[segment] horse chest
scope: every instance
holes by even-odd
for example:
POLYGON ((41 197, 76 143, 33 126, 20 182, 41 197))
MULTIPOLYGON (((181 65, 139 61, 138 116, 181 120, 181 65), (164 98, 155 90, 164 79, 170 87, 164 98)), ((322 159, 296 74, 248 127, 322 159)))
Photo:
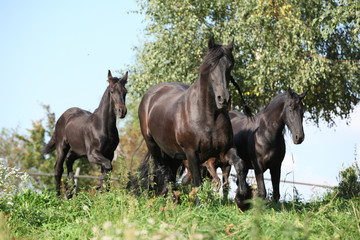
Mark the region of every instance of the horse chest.
MULTIPOLYGON (((283 137, 272 140, 271 141, 265 138, 257 137, 259 138, 255 138, 255 156, 257 160, 257 164, 261 165, 263 170, 264 171, 274 165, 277 165, 281 163, 284 157, 285 153, 285 145, 283 137)), ((256 163, 253 160, 254 164, 256 163)))
POLYGON ((226 147, 229 143, 229 135, 227 130, 226 132, 227 127, 223 125, 214 124, 212 125, 205 125, 202 129, 202 133, 198 136, 200 136, 198 144, 199 148, 199 152, 208 156, 204 156, 205 158, 210 157, 215 157, 221 152, 223 152, 226 147))

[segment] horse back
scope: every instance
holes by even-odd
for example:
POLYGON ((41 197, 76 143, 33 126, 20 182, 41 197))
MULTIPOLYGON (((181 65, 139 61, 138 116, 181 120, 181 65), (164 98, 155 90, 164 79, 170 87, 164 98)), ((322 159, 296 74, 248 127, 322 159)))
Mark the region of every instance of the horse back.
POLYGON ((63 113, 57 122, 55 131, 56 131, 57 142, 62 142, 69 145, 71 147, 72 151, 76 153, 77 155, 82 156, 86 155, 86 150, 84 138, 86 123, 91 113, 82 109, 74 107, 69 109, 63 113))

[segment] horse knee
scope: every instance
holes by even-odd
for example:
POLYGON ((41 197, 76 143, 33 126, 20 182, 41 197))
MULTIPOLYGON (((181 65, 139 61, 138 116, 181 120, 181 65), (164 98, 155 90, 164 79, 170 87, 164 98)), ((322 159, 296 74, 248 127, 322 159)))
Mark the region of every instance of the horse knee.
POLYGON ((107 172, 112 171, 113 167, 112 166, 111 161, 103 161, 102 164, 102 166, 107 172))

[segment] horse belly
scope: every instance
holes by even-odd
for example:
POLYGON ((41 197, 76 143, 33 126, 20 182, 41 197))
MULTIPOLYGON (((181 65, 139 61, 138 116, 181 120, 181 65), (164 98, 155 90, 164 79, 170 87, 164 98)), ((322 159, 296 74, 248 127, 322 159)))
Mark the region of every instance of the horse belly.
POLYGON ((186 159, 185 155, 180 145, 178 145, 175 135, 174 131, 169 129, 168 130, 164 130, 158 129, 158 126, 151 128, 152 129, 151 134, 152 137, 161 150, 165 153, 172 158, 181 159, 181 160, 186 159))
POLYGON ((182 159, 184 155, 182 148, 178 143, 176 135, 178 132, 177 124, 183 120, 177 116, 181 100, 178 99, 181 98, 182 94, 186 89, 186 85, 180 84, 159 84, 150 89, 144 96, 139 107, 139 117, 141 129, 144 137, 146 141, 155 141, 156 145, 165 153, 172 158, 182 159))
POLYGON ((73 119, 72 121, 68 121, 67 126, 66 124, 65 132, 66 140, 70 146, 71 150, 77 154, 79 156, 85 156, 86 154, 86 145, 84 135, 84 129, 83 124, 84 126, 84 120, 81 120, 81 118, 79 119, 73 119))

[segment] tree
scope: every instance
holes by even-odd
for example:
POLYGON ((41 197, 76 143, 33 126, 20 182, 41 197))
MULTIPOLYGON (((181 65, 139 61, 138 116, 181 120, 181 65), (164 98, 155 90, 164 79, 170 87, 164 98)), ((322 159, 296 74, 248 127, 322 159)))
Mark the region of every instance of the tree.
MULTIPOLYGON (((208 1, 180 0, 168 1, 154 0, 150 1, 138 0, 141 9, 140 13, 145 14, 148 24, 146 28, 143 46, 137 48, 136 62, 132 67, 132 78, 131 91, 140 96, 152 85, 157 83, 178 81, 190 84, 196 80, 198 74, 197 70, 205 54, 208 38, 212 35, 218 40, 226 43, 235 38, 234 56, 236 65, 232 74, 241 87, 250 106, 258 110, 271 100, 274 96, 290 87, 299 92, 310 90, 305 100, 309 118, 317 124, 323 119, 332 126, 335 117, 348 118, 354 107, 360 101, 360 67, 359 16, 359 4, 359 0, 345 1, 341 0, 331 1, 316 0, 308 1, 266 0, 252 0, 236 1, 230 0, 208 1)), ((240 98, 232 88, 233 104, 237 110, 240 106, 240 98)))
POLYGON ((139 100, 133 99, 135 98, 130 98, 127 102, 127 114, 124 125, 119 129, 119 136, 120 140, 118 149, 118 155, 122 157, 115 158, 114 169, 115 173, 119 173, 121 177, 125 177, 129 173, 134 173, 138 168, 141 161, 145 157, 147 150, 146 145, 143 141, 142 135, 140 129, 140 124, 138 120, 137 114, 137 110, 139 105, 139 100))

